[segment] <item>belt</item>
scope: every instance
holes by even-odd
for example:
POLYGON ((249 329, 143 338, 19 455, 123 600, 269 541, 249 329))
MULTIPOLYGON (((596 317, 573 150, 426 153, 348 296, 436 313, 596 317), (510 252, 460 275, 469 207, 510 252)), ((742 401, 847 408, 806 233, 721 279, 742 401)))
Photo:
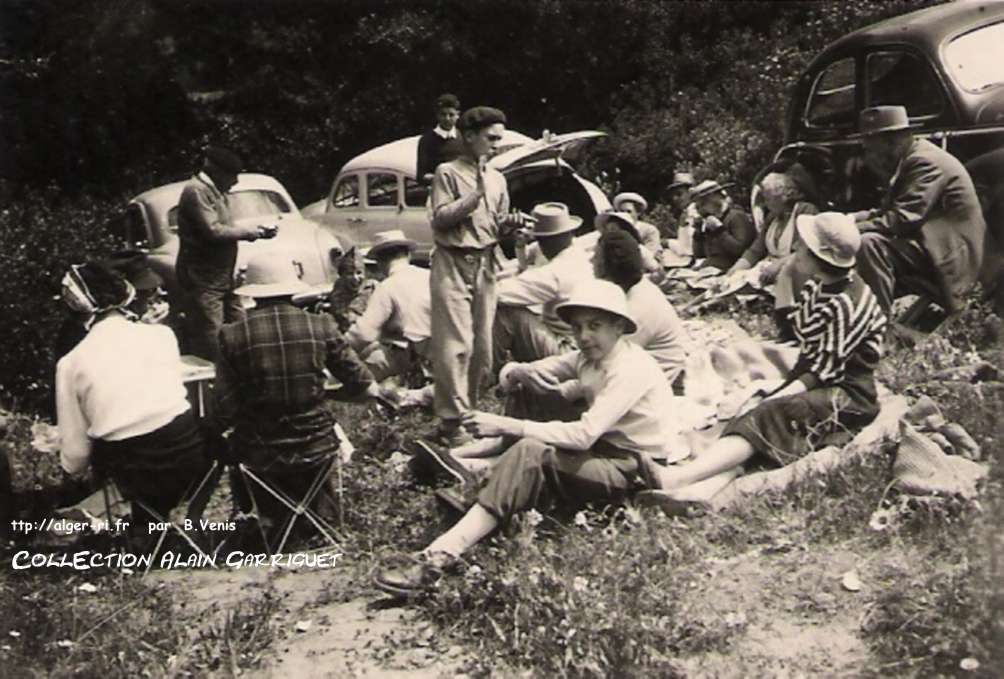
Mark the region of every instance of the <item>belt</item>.
POLYGON ((493 243, 483 247, 452 246, 437 244, 435 247, 449 252, 464 259, 469 262, 473 262, 483 257, 495 255, 494 254, 497 243, 493 243))

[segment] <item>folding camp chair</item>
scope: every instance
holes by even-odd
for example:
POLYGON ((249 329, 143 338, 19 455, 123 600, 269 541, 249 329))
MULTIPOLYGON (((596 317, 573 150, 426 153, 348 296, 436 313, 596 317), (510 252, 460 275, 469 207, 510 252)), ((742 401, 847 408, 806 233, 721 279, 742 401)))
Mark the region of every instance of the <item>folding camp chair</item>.
POLYGON ((294 500, 283 489, 272 484, 259 473, 244 463, 237 464, 237 468, 251 504, 253 514, 259 517, 258 525, 264 545, 270 556, 282 552, 293 531, 295 524, 301 517, 311 524, 330 547, 339 547, 342 541, 336 529, 313 508, 314 502, 328 481, 330 473, 334 470, 337 475, 337 488, 339 520, 341 526, 343 506, 343 455, 333 455, 319 466, 315 475, 306 491, 301 498, 294 500), (282 523, 273 530, 267 530, 261 519, 262 515, 255 494, 253 486, 257 486, 281 506, 288 510, 288 514, 282 523))
MULTIPOLYGON (((151 517, 163 526, 153 549, 150 553, 150 561, 143 575, 150 571, 162 549, 169 534, 174 533, 181 537, 195 553, 204 558, 206 563, 213 563, 212 558, 203 547, 196 542, 191 533, 201 531, 186 531, 183 524, 172 519, 170 513, 163 515, 142 501, 122 494, 113 480, 109 480, 102 489, 104 495, 107 515, 111 516, 116 513, 114 507, 117 502, 128 501, 132 507, 140 507, 151 517)), ((223 467, 220 462, 214 460, 201 479, 193 483, 183 496, 178 506, 185 507, 184 518, 192 525, 197 525, 213 493, 217 488, 222 475, 223 467)), ((123 532, 131 550, 132 546, 128 531, 123 532)))

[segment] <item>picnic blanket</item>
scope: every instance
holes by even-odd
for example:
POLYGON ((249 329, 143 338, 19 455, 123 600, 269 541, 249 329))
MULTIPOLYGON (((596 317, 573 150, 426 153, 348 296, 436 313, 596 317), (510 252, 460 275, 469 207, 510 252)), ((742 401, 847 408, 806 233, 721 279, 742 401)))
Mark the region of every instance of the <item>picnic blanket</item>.
MULTIPOLYGON (((976 495, 978 482, 987 475, 987 467, 976 462, 980 457, 979 447, 962 426, 947 421, 932 400, 923 396, 911 407, 907 399, 878 384, 880 415, 845 444, 827 446, 785 467, 738 477, 708 501, 713 509, 726 509, 753 495, 780 491, 811 476, 823 475, 864 456, 878 454, 896 446, 896 459, 893 470, 897 488, 906 493, 952 495, 971 498, 976 495)), ((684 380, 684 395, 674 406, 674 415, 679 413, 682 437, 687 441, 691 454, 698 455, 716 440, 730 419, 754 407, 760 400, 753 396, 760 388, 778 386, 796 362, 799 350, 795 346, 753 339, 732 320, 692 320, 684 322, 691 343, 684 380)))

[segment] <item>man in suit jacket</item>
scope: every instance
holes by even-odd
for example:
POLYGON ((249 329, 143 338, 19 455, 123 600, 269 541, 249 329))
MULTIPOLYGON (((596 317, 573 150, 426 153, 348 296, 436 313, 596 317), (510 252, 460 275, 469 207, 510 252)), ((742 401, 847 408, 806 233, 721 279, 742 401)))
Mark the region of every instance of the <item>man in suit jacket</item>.
POLYGON ((982 262, 986 225, 972 179, 958 159, 927 140, 913 138, 905 108, 898 106, 881 106, 862 110, 859 128, 866 156, 892 177, 881 208, 854 214, 863 238, 857 269, 876 295, 881 306, 888 313, 895 298, 913 292, 934 293, 936 302, 950 314, 961 310, 965 296, 976 282, 982 262))
POLYGON ((749 214, 731 202, 723 186, 716 181, 706 180, 693 189, 691 196, 702 219, 694 236, 694 256, 706 258, 706 264, 727 272, 753 242, 757 234, 756 229, 749 214))

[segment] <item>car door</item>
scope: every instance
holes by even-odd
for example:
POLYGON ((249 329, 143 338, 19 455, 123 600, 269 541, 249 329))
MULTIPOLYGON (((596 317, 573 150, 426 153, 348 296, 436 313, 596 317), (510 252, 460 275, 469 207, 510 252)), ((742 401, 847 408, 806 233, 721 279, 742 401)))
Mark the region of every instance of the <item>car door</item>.
POLYGON ((399 215, 402 210, 401 184, 400 175, 390 170, 375 169, 365 172, 365 212, 362 223, 358 223, 359 243, 370 244, 377 233, 398 228, 399 215))
POLYGON ((366 210, 362 200, 363 179, 359 173, 347 173, 337 177, 334 183, 323 213, 313 219, 338 238, 344 250, 352 247, 360 238, 361 228, 366 222, 366 210))

